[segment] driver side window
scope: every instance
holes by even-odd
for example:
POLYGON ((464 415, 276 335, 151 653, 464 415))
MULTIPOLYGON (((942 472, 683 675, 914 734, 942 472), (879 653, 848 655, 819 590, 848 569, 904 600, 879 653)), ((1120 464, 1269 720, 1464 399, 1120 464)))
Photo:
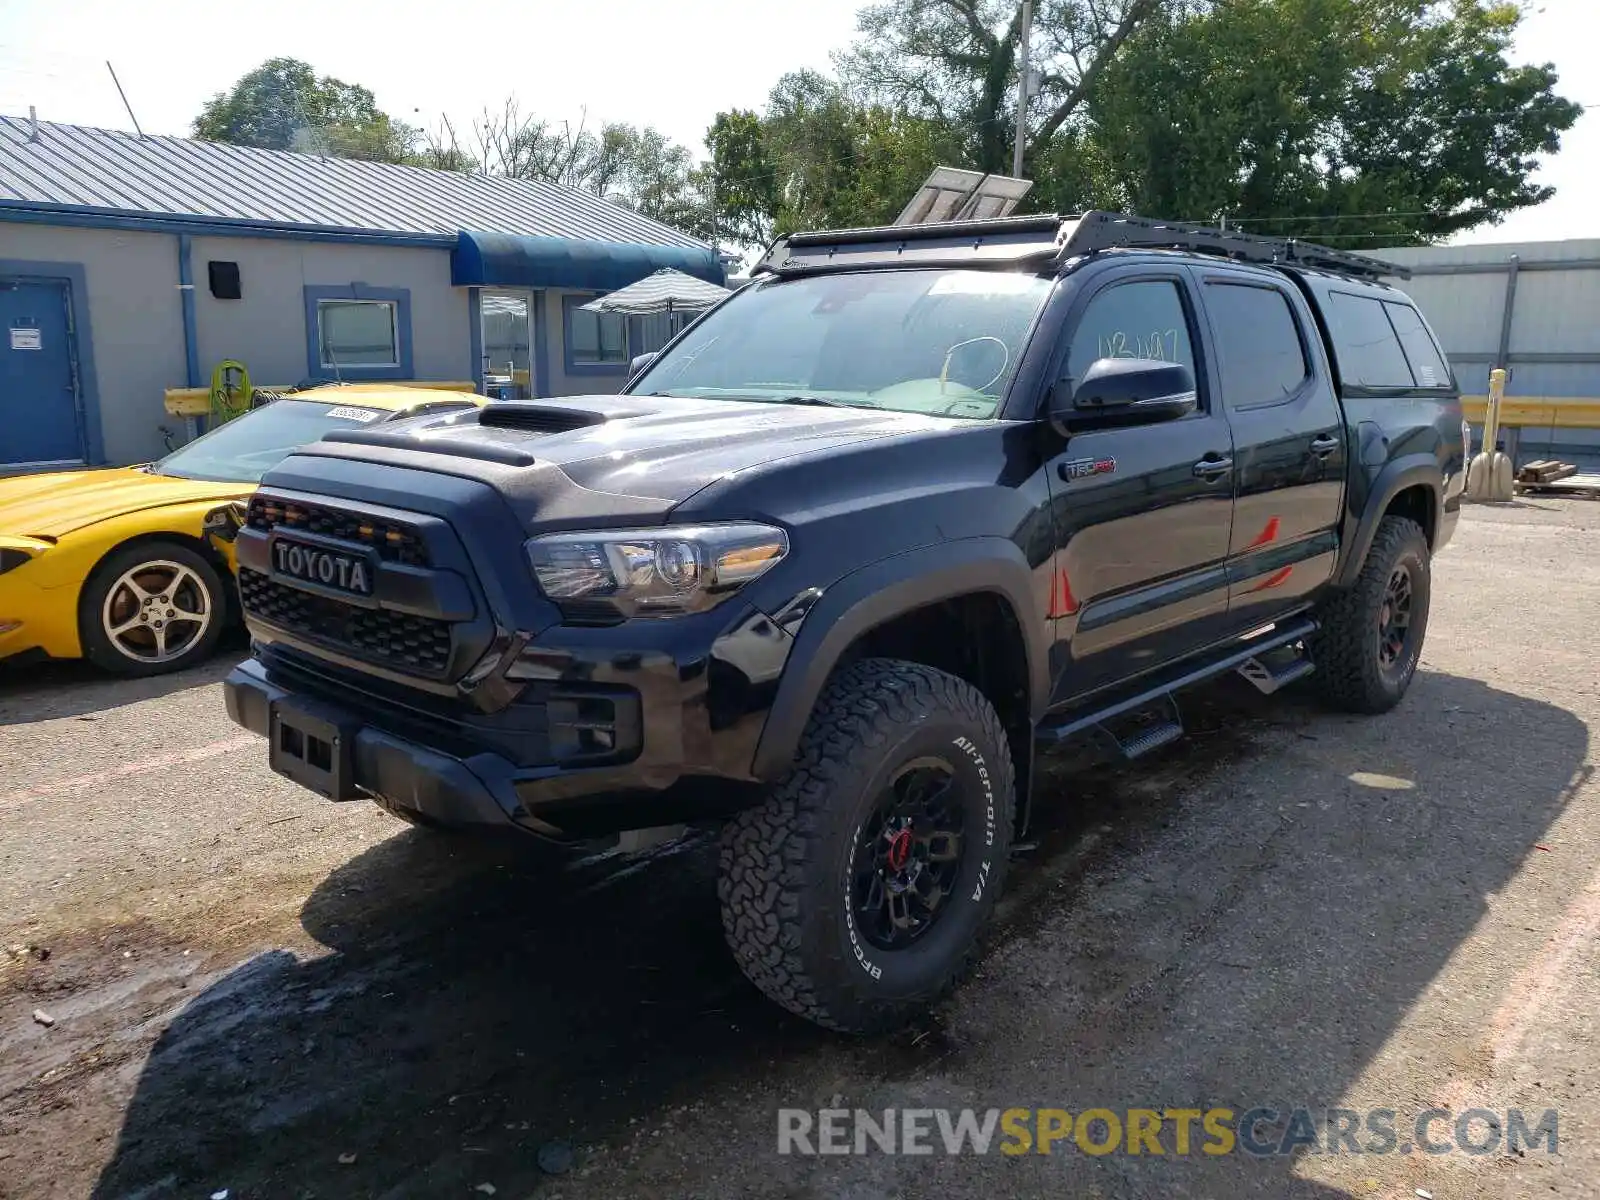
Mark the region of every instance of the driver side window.
POLYGON ((1065 373, 1075 384, 1094 361, 1103 358, 1141 358, 1181 364, 1196 372, 1187 315, 1175 280, 1143 280, 1111 285, 1091 298, 1072 336, 1065 373))

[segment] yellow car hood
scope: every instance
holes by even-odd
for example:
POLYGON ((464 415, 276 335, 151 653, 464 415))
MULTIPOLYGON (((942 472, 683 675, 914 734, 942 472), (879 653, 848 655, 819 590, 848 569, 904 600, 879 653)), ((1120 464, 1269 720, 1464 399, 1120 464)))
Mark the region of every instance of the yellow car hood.
POLYGON ((0 479, 0 534, 56 539, 92 524, 122 515, 175 504, 208 501, 220 502, 252 493, 255 484, 190 480, 152 474, 131 467, 70 472, 60 472, 0 479))

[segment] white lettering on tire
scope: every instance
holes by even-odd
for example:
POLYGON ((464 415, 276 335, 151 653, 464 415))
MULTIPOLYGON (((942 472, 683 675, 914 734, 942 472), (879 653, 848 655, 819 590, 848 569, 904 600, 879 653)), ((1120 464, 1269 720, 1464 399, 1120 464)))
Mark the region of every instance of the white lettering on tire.
MULTIPOLYGON (((858 965, 875 980, 881 978, 882 968, 868 958, 858 932, 854 918, 854 908, 852 896, 852 878, 847 868, 845 875, 843 888, 848 937, 858 965)), ((859 845, 863 825, 859 824, 852 833, 851 846, 859 845)))
MULTIPOLYGON (((952 743, 969 757, 975 768, 985 794, 985 847, 993 847, 996 825, 996 801, 993 788, 993 781, 985 759, 974 743, 965 737, 958 737, 952 743)), ((869 958, 856 925, 851 894, 851 879, 847 871, 843 888, 848 939, 856 961, 863 971, 876 980, 881 978, 882 968, 869 958)), ((977 881, 970 898, 974 902, 981 901, 991 872, 992 860, 985 858, 979 864, 977 881)), ((852 833, 851 844, 858 846, 863 826, 859 824, 852 833)))
MULTIPOLYGON (((956 748, 964 752, 974 764, 985 795, 985 847, 993 847, 996 825, 996 801, 993 789, 993 782, 985 760, 974 743, 965 737, 957 737, 953 743, 956 748)), ((986 858, 980 862, 976 884, 970 898, 974 903, 982 899, 991 869, 991 860, 986 858)))

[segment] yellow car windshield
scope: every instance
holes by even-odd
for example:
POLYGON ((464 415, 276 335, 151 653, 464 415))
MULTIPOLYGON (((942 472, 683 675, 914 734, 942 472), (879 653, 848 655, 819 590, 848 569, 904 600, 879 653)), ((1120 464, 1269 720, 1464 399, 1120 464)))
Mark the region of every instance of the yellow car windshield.
POLYGON ((263 475, 291 452, 335 429, 365 426, 391 415, 384 410, 347 404, 284 398, 248 412, 170 454, 149 468, 153 473, 187 479, 258 483, 263 475))

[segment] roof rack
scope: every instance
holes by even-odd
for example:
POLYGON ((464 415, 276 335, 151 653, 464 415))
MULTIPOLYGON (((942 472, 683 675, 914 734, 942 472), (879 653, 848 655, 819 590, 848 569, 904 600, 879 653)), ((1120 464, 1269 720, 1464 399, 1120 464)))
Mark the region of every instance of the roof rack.
POLYGON ((1191 224, 1092 210, 1083 214, 1018 216, 996 219, 797 233, 776 240, 751 273, 799 274, 874 265, 1019 267, 1032 262, 1044 267, 1096 252, 1122 248, 1165 249, 1212 255, 1246 262, 1317 269, 1367 280, 1411 277, 1407 267, 1291 238, 1265 237, 1191 224))
POLYGON ((1411 278, 1407 267, 1293 238, 1253 235, 1193 224, 1092 210, 1073 219, 1077 224, 1065 243, 1067 257, 1117 247, 1166 248, 1216 255, 1253 263, 1300 266, 1368 279, 1387 277, 1411 278))

